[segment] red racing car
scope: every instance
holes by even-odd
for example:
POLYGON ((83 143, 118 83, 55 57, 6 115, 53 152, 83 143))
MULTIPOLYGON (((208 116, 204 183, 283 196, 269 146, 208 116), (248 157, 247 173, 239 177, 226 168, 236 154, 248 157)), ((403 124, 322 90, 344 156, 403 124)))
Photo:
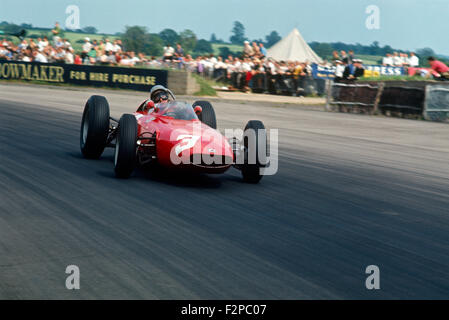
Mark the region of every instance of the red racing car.
POLYGON ((164 102, 155 104, 151 101, 147 100, 142 103, 133 114, 123 114, 119 120, 110 117, 109 103, 105 97, 97 95, 91 96, 85 105, 81 123, 80 144, 82 154, 87 158, 96 159, 100 157, 106 147, 115 147, 114 161, 115 175, 120 178, 128 178, 136 166, 156 163, 165 167, 184 170, 191 170, 207 173, 223 173, 232 166, 240 170, 245 181, 253 183, 259 182, 262 177, 261 169, 267 165, 267 136, 265 128, 261 121, 253 120, 249 121, 244 129, 242 138, 234 137, 227 139, 216 129, 216 117, 212 105, 206 101, 196 101, 193 105, 176 100, 174 96, 170 91, 171 99, 164 102))

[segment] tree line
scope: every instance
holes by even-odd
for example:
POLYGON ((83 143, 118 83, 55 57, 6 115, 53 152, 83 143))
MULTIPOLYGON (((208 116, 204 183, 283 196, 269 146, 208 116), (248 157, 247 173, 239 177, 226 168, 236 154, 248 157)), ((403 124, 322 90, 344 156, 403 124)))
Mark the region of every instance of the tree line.
MULTIPOLYGON (((339 52, 343 50, 347 52, 353 50, 357 54, 363 55, 384 56, 388 53, 399 52, 405 53, 409 54, 411 51, 407 50, 395 49, 388 45, 380 46, 378 41, 374 41, 371 45, 363 45, 359 43, 353 44, 348 44, 340 42, 326 43, 317 42, 313 42, 309 43, 310 47, 320 56, 324 58, 331 58, 333 50, 339 52)), ((424 57, 435 56, 438 55, 430 48, 422 48, 414 51, 418 56, 424 57)))
POLYGON ((281 39, 280 35, 275 31, 273 31, 265 37, 265 41, 258 39, 250 40, 245 35, 245 27, 239 21, 235 21, 233 29, 231 31, 231 35, 228 42, 217 38, 213 32, 209 40, 203 39, 199 39, 192 30, 187 29, 178 33, 174 29, 167 28, 158 33, 150 33, 146 27, 138 26, 125 26, 125 33, 119 34, 127 50, 139 52, 143 52, 149 55, 158 56, 162 54, 164 46, 169 45, 174 46, 179 43, 185 52, 196 55, 213 53, 212 44, 224 44, 219 48, 220 56, 226 57, 229 55, 239 55, 242 53, 233 51, 225 44, 233 44, 241 46, 245 40, 251 41, 262 42, 268 48, 277 42, 281 39))
MULTIPOLYGON (((157 33, 153 33, 149 32, 148 28, 143 26, 126 26, 124 32, 119 32, 115 34, 121 38, 126 50, 145 53, 146 55, 159 56, 163 55, 163 47, 169 44, 174 47, 178 42, 182 46, 185 52, 194 55, 199 55, 210 54, 214 52, 211 44, 222 44, 219 48, 219 55, 225 57, 229 55, 240 56, 241 52, 232 51, 226 44, 242 45, 244 41, 263 43, 266 48, 269 48, 280 40, 281 37, 278 32, 274 30, 267 34, 264 39, 250 39, 246 36, 244 25, 238 21, 234 21, 228 43, 222 39, 218 39, 214 32, 212 33, 209 40, 203 39, 199 39, 193 31, 189 29, 184 30, 179 33, 172 29, 167 28, 157 33)), ((352 50, 357 54, 380 56, 386 55, 386 53, 401 52, 409 53, 409 51, 395 49, 388 45, 382 46, 376 41, 369 45, 363 45, 359 43, 353 44, 348 44, 341 42, 336 42, 328 43, 315 41, 308 44, 320 56, 324 58, 330 58, 333 51, 347 51, 352 50)), ((21 29, 41 30, 44 33, 52 28, 35 28, 30 24, 24 23, 18 25, 4 21, 0 23, 0 30, 7 32, 16 32, 21 29)), ((419 57, 437 56, 431 48, 423 48, 415 51, 419 57)), ((68 31, 90 34, 97 34, 98 30, 92 26, 88 26, 77 30, 65 30, 68 31)), ((62 32, 61 36, 65 36, 62 32)))

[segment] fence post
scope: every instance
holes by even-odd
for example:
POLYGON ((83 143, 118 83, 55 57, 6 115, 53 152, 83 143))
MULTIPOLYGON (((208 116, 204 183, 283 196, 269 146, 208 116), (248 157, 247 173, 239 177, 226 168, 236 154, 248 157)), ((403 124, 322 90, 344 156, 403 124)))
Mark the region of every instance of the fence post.
POLYGON ((333 81, 328 79, 326 81, 326 100, 325 111, 333 111, 331 108, 330 101, 331 103, 332 85, 333 81))
POLYGON ((385 84, 384 82, 380 82, 379 85, 375 100, 374 102, 372 114, 377 114, 378 112, 378 107, 383 91, 385 84))

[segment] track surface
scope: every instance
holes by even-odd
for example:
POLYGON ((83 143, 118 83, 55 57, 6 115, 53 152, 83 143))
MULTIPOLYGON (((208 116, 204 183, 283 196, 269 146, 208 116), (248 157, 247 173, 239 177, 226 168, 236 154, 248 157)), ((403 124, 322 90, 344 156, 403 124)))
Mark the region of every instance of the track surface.
MULTIPOLYGON (((242 183, 239 171, 233 169, 220 176, 178 177, 138 171, 130 180, 118 180, 113 177, 112 150, 107 151, 99 161, 82 159, 79 149, 79 129, 83 105, 89 96, 99 90, 89 89, 82 91, 30 86, 0 85, 0 191, 0 299, 135 298, 162 299, 310 299, 449 298, 449 128, 447 124, 302 110, 295 107, 257 106, 250 103, 240 104, 214 103, 220 128, 242 128, 248 119, 262 119, 267 127, 280 129, 279 171, 276 175, 264 178, 258 186, 242 183), (69 291, 65 287, 65 267, 73 264, 79 266, 81 273, 81 289, 69 291), (367 290, 365 268, 372 263, 380 268, 380 290, 367 290)), ((146 95, 103 90, 110 101, 113 116, 133 111, 146 95)))

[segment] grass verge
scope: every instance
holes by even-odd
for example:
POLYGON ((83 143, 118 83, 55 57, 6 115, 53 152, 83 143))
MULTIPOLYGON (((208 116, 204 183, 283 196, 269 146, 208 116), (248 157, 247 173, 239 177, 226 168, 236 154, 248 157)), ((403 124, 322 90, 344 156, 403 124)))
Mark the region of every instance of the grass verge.
POLYGON ((194 93, 195 96, 217 96, 217 92, 216 91, 213 87, 213 86, 218 84, 211 80, 207 80, 200 76, 192 73, 192 75, 200 86, 200 90, 199 91, 194 93))

